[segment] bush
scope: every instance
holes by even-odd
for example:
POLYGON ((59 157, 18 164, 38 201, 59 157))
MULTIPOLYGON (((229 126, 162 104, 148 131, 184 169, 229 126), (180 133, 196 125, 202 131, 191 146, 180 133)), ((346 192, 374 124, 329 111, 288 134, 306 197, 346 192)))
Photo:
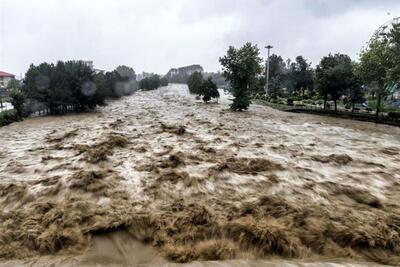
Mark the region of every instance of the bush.
POLYGON ((302 103, 297 103, 293 106, 298 107, 305 107, 306 105, 302 103))
POLYGON ((7 110, 2 112, 0 112, 0 127, 3 126, 10 124, 14 122, 22 120, 20 116, 18 116, 18 112, 14 109, 11 110, 7 110))
POLYGON ((393 118, 399 118, 400 120, 400 111, 392 111, 394 112, 389 112, 388 115, 388 117, 393 118))
POLYGON ((11 98, 11 103, 16 111, 19 117, 22 118, 24 115, 24 109, 25 97, 21 90, 19 89, 13 89, 10 96, 11 98))
POLYGON ((293 106, 294 104, 294 103, 293 99, 287 99, 287 105, 289 106, 293 106))
POLYGON ((192 94, 200 94, 203 83, 203 75, 199 72, 194 72, 189 78, 187 84, 189 89, 189 93, 192 94))
POLYGON ((165 77, 163 77, 163 79, 162 77, 160 81, 161 85, 161 86, 166 87, 164 86, 168 86, 169 82, 167 78, 165 77))
POLYGON ((154 90, 160 87, 161 85, 161 81, 159 76, 157 75, 152 75, 154 76, 144 78, 140 81, 139 88, 145 90, 145 91, 150 90, 154 90))
POLYGON ((203 96, 203 100, 204 102, 208 102, 212 98, 219 98, 220 96, 217 87, 217 85, 213 82, 211 77, 207 78, 209 79, 203 81, 202 83, 200 92, 198 94, 202 96, 203 96))

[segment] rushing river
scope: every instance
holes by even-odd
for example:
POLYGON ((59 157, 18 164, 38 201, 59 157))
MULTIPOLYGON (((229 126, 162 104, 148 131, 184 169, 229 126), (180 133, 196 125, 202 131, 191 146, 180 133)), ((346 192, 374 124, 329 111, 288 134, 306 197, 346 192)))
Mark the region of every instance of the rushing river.
POLYGON ((229 97, 223 93, 219 103, 204 104, 188 94, 185 85, 171 85, 154 91, 140 92, 113 102, 95 112, 77 115, 32 118, 0 128, 0 266, 175 266, 175 262, 189 262, 188 266, 360 266, 379 264, 396 265, 400 261, 400 128, 355 121, 301 114, 286 113, 253 104, 247 112, 236 113, 229 111, 229 97))

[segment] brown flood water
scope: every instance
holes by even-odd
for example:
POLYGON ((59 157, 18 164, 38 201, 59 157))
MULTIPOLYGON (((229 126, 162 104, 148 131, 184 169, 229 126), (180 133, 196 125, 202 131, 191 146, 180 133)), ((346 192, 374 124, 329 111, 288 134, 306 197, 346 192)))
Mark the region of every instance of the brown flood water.
POLYGON ((35 118, 0 128, 0 266, 173 266, 177 263, 185 263, 189 266, 331 266, 400 265, 400 128, 310 115, 285 113, 253 104, 248 112, 236 113, 228 111, 229 97, 223 96, 218 104, 203 104, 187 94, 186 85, 171 85, 156 91, 141 92, 111 103, 106 107, 90 114, 35 118))

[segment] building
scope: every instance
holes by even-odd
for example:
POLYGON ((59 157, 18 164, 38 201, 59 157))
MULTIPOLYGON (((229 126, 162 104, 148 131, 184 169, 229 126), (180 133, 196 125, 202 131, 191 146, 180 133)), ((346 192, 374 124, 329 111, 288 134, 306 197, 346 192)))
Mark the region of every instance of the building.
POLYGON ((0 71, 0 88, 7 88, 7 87, 11 80, 15 78, 15 75, 2 71, 0 71))
POLYGON ((164 76, 172 83, 186 83, 188 79, 194 72, 198 72, 203 73, 204 71, 201 65, 191 65, 179 68, 174 68, 170 69, 168 73, 164 76))

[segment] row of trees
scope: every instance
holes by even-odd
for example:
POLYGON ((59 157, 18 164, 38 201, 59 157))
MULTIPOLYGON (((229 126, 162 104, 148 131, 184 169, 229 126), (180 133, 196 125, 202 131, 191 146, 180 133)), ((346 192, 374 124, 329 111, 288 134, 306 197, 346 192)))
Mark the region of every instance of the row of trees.
POLYGON ((217 98, 217 100, 220 96, 217 86, 213 81, 211 76, 210 78, 210 76, 206 79, 205 80, 201 72, 194 72, 189 78, 187 83, 189 90, 190 94, 195 94, 202 98, 203 101, 207 103, 209 101, 213 98, 217 98))
POLYGON ((168 80, 166 77, 160 78, 160 76, 155 74, 149 77, 146 77, 141 80, 139 84, 139 88, 145 90, 154 90, 162 86, 168 86, 168 80))
MULTIPOLYGON (((330 54, 322 58, 314 70, 309 62, 301 56, 296 57, 295 61, 288 60, 284 61, 280 56, 273 54, 270 58, 270 75, 268 97, 273 98, 284 97, 289 99, 299 99, 318 98, 324 100, 324 108, 326 108, 328 99, 333 101, 335 110, 337 110, 337 101, 342 99, 354 108, 357 103, 364 103, 367 97, 376 99, 376 113, 378 117, 383 99, 393 93, 400 81, 400 25, 393 25, 389 32, 381 35, 370 43, 367 49, 362 52, 359 62, 352 61, 348 55, 340 54, 330 54)), ((231 106, 233 110, 242 110, 247 109, 250 103, 250 93, 264 93, 265 81, 263 62, 258 46, 247 43, 242 48, 229 47, 226 55, 220 58, 220 62, 223 68, 223 75, 230 83, 232 93, 235 98, 231 106)))
POLYGON ((125 66, 119 66, 113 71, 104 73, 102 72, 96 74, 90 66, 80 61, 70 61, 64 62, 60 61, 55 64, 43 63, 37 66, 31 65, 26 73, 21 92, 24 94, 24 97, 50 111, 50 114, 61 114, 70 111, 78 112, 88 109, 93 109, 97 106, 104 105, 106 98, 116 98, 130 94, 137 89, 136 74, 132 68, 125 66))

